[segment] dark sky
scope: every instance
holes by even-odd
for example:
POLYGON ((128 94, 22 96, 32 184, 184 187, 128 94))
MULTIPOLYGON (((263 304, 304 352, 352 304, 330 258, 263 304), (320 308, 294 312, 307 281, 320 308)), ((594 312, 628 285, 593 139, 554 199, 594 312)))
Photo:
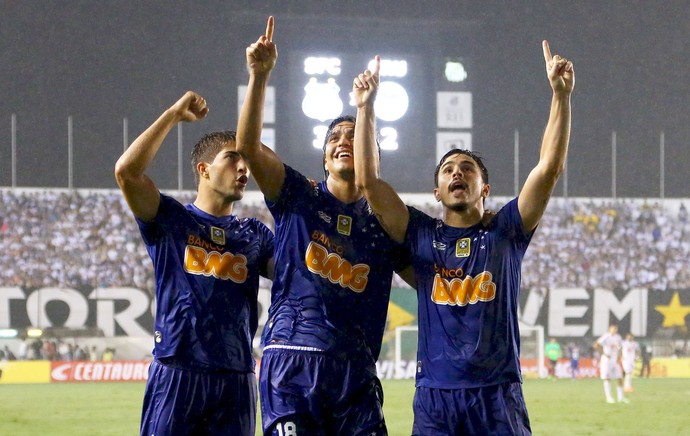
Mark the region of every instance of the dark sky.
MULTIPOLYGON (((665 197, 687 197, 690 171, 690 87, 687 75, 690 70, 690 4, 689 0, 655 1, 375 1, 371 2, 339 1, 250 2, 224 1, 0 1, 0 186, 11 186, 11 115, 17 114, 17 186, 68 186, 67 118, 73 116, 74 188, 116 188, 111 170, 123 147, 123 117, 128 119, 129 142, 189 88, 204 94, 212 111, 204 122, 183 126, 185 190, 194 188, 186 156, 201 132, 235 127, 238 85, 245 84, 244 48, 263 32, 267 15, 275 15, 279 61, 271 79, 278 90, 276 135, 283 143, 294 142, 296 128, 284 113, 300 107, 290 90, 290 55, 308 50, 380 53, 385 51, 412 53, 422 59, 436 59, 447 51, 465 57, 470 75, 468 85, 473 94, 473 147, 486 158, 495 195, 513 194, 513 131, 520 130, 520 180, 537 161, 542 132, 548 115, 550 91, 544 70, 541 39, 549 39, 553 51, 573 60, 576 72, 571 143, 568 165, 568 196, 611 196, 611 132, 617 136, 617 195, 621 197, 658 197, 660 132, 665 140, 665 197)), ((430 192, 435 158, 421 143, 413 150, 383 156, 383 175, 402 191, 430 192)), ((161 188, 177 188, 177 136, 173 131, 150 172, 161 188)), ((321 177, 319 152, 297 153, 298 144, 289 144, 291 151, 279 152, 286 162, 314 177, 321 177)), ((426 119, 435 117, 435 108, 420 104, 407 127, 420 123, 419 133, 427 136, 426 119)), ((560 182, 555 195, 563 194, 560 182)))

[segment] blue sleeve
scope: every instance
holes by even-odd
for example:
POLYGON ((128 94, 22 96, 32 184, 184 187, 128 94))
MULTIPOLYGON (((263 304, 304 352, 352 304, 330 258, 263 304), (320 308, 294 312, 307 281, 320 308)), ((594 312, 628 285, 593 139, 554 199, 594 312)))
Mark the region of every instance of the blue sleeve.
POLYGON ((260 274, 265 277, 267 274, 267 264, 274 256, 275 245, 274 244, 274 234, 267 226, 257 220, 258 224, 258 231, 261 236, 260 259, 259 258, 260 268, 260 274))
POLYGON ((409 220, 404 243, 405 250, 411 258, 418 252, 418 246, 420 238, 420 232, 423 232, 426 227, 428 222, 433 219, 423 212, 413 207, 408 206, 409 216, 409 220))
POLYGON ((146 222, 135 217, 138 226, 143 239, 146 245, 153 245, 162 238, 162 236, 177 225, 181 221, 178 219, 180 211, 187 212, 183 205, 173 198, 161 193, 159 207, 156 215, 152 221, 146 222))
POLYGON ((502 229, 506 232, 508 237, 512 239, 525 250, 531 239, 536 229, 529 232, 525 232, 521 216, 519 212, 518 203, 518 198, 516 197, 505 205, 503 207, 498 213, 495 219, 495 225, 502 229))
POLYGON ((300 173, 287 165, 284 164, 285 170, 285 179, 278 198, 274 203, 266 199, 265 201, 274 218, 286 211, 300 209, 311 203, 310 198, 316 196, 316 183, 308 179, 300 173))

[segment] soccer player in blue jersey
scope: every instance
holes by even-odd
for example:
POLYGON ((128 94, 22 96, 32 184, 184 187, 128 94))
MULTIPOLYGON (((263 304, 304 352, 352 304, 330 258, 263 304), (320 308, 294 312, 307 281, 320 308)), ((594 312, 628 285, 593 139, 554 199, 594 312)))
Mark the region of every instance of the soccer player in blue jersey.
POLYGON ((385 326, 392 276, 401 247, 387 236, 354 182, 353 138, 355 123, 353 117, 342 117, 332 122, 326 135, 323 164, 327 174, 326 180, 316 183, 284 164, 274 152, 260 143, 264 97, 267 81, 277 59, 277 49, 272 40, 274 18, 269 18, 266 32, 246 50, 249 73, 248 91, 238 121, 238 149, 245 159, 265 197, 276 224, 276 266, 269 317, 262 336, 264 351, 261 363, 259 386, 264 433, 274 435, 387 435, 382 409, 382 391, 375 367, 385 326))
POLYGON ((572 63, 557 55, 551 55, 548 43, 544 40, 543 47, 547 75, 553 92, 549 120, 544 133, 539 161, 528 177, 518 197, 493 214, 484 209, 484 201, 490 192, 487 170, 478 155, 466 150, 451 150, 440 160, 434 175, 434 196, 444 207, 443 222, 412 208, 408 209, 392 188, 379 177, 375 135, 374 101, 379 82, 378 61, 373 72, 367 70, 354 80, 353 91, 358 108, 354 147, 356 181, 385 229, 397 241, 405 243, 412 257, 419 303, 418 315, 419 335, 413 435, 500 434, 530 434, 531 430, 522 391, 519 355, 518 298, 522 258, 542 215, 565 162, 570 132, 570 96, 575 82, 572 63))
POLYGON ((197 184, 197 196, 193 204, 183 205, 171 197, 160 193, 146 171, 170 130, 180 122, 198 121, 208 114, 205 99, 190 90, 135 140, 119 159, 115 168, 116 179, 135 218, 153 263, 156 287, 156 306, 153 360, 151 364, 145 393, 140 435, 255 435, 257 396, 252 341, 258 325, 257 297, 260 275, 271 278, 273 267, 273 235, 267 227, 254 218, 239 218, 232 214, 234 202, 242 199, 249 175, 247 165, 237 151, 234 131, 207 133, 194 147, 191 158, 197 184))

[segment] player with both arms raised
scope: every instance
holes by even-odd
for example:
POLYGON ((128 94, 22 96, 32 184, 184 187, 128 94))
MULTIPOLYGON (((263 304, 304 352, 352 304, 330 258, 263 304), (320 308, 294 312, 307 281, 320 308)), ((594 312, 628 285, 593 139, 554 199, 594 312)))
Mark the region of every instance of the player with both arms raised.
POLYGON ((355 138, 355 179, 383 226, 395 241, 404 242, 412 257, 419 304, 419 336, 413 435, 500 434, 532 434, 522 392, 519 353, 518 301, 521 261, 565 164, 570 132, 570 98, 574 83, 573 63, 557 55, 551 55, 548 43, 543 41, 543 50, 547 75, 553 92, 549 118, 543 137, 539 162, 529 175, 519 195, 494 215, 485 210, 484 202, 490 191, 488 172, 480 157, 468 150, 451 150, 439 162, 434 175, 434 197, 444 205, 443 222, 406 206, 390 185, 379 177, 375 135, 374 101, 379 82, 378 59, 374 72, 366 71, 353 82, 353 91, 358 108, 355 138))

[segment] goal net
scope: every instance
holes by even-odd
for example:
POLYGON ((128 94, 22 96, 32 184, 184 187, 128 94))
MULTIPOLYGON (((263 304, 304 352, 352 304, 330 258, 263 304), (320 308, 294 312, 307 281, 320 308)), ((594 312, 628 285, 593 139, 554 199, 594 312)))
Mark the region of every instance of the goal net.
POLYGON ((545 378, 548 374, 544 359, 544 327, 540 325, 530 326, 520 323, 520 351, 521 369, 523 377, 528 378, 545 378))
MULTIPOLYGON (((544 360, 544 327, 539 325, 531 326, 520 324, 521 371, 525 378, 543 378, 547 376, 547 371, 544 360)), ((400 326, 395 329, 395 367, 398 368, 410 362, 416 361, 417 342, 418 330, 418 326, 400 326)))
POLYGON ((400 326, 395 328, 395 368, 400 368, 404 363, 415 362, 417 358, 416 355, 417 350, 418 328, 417 326, 400 326))

